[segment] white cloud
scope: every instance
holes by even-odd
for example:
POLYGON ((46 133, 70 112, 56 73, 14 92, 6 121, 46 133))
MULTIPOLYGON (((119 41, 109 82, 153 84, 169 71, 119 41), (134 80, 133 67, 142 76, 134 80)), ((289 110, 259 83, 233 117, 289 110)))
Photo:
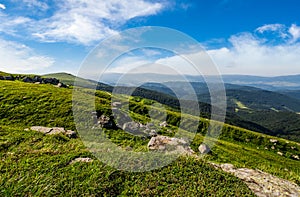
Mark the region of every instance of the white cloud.
POLYGON ((152 62, 147 59, 142 57, 134 56, 124 56, 117 59, 111 64, 109 69, 105 72, 112 73, 125 73, 133 71, 131 70, 135 70, 139 67, 143 65, 151 63, 152 62))
POLYGON ((44 2, 35 0, 22 0, 24 7, 35 8, 42 10, 52 9, 51 12, 47 12, 39 13, 44 15, 37 18, 29 18, 22 16, 0 14, 0 31, 7 33, 15 32, 17 31, 23 35, 32 36, 44 42, 65 42, 89 45, 106 37, 116 34, 119 27, 123 25, 130 20, 137 17, 144 17, 156 14, 165 8, 167 4, 144 0, 133 0, 129 1, 117 0, 102 1, 94 0, 77 0, 55 1, 54 9, 44 2), (27 19, 26 26, 19 27, 21 26, 16 23, 16 19, 27 19), (54 13, 50 16, 48 16, 49 13, 54 13))
POLYGON ((100 40, 109 35, 116 34, 116 29, 132 18, 153 15, 163 9, 163 4, 159 3, 154 3, 142 0, 123 1, 119 0, 104 1, 88 0, 66 0, 55 14, 49 18, 44 19, 37 22, 37 28, 33 28, 34 35, 44 41, 63 41, 79 43, 87 45, 100 40))
POLYGON ((296 74, 300 73, 300 43, 284 43, 276 45, 269 45, 265 44, 264 40, 257 38, 253 36, 249 32, 244 34, 236 35, 231 37, 229 41, 232 45, 232 47, 213 50, 209 50, 208 52, 219 67, 222 74, 238 74, 261 75, 273 75, 296 74))
POLYGON ((37 8, 41 10, 48 10, 49 8, 48 4, 42 1, 38 0, 22 0, 22 1, 27 7, 32 8, 37 8))
POLYGON ((266 33, 264 32, 269 32, 278 33, 281 38, 285 38, 289 37, 288 33, 286 32, 286 28, 287 29, 285 25, 281 24, 265 24, 267 25, 263 25, 255 30, 261 34, 266 33))
POLYGON ((0 29, 0 33, 4 33, 16 36, 19 36, 18 31, 22 29, 24 30, 25 26, 31 24, 32 20, 29 18, 20 16, 16 17, 11 17, 5 14, 1 13, 0 14, 0 22, 1 20, 0 29))
POLYGON ((297 41, 300 37, 300 27, 294 24, 291 24, 293 25, 289 28, 289 32, 292 36, 292 40, 293 42, 297 41))
POLYGON ((1 59, 0 64, 0 70, 3 71, 16 73, 23 72, 27 72, 39 70, 49 67, 54 64, 54 59, 51 58, 46 56, 36 54, 32 49, 24 45, 14 42, 8 41, 1 39, 0 40, 0 55, 1 59))
MULTIPOLYGON (((206 51, 218 68, 221 74, 236 74, 259 75, 281 75, 300 74, 300 43, 295 41, 300 37, 300 33, 298 27, 293 24, 290 29, 289 38, 287 39, 283 39, 277 43, 270 44, 265 37, 260 37, 253 33, 247 32, 238 34, 231 36, 228 40, 230 47, 223 47, 206 51)), ((187 63, 179 55, 167 58, 163 58, 157 61, 157 63, 172 65, 179 72, 193 75, 199 73, 192 70, 187 63)), ((195 57, 201 66, 200 71, 204 74, 208 75, 217 73, 212 68, 211 62, 207 58, 202 51, 190 54, 184 56, 189 57, 195 57)), ((273 26, 267 26, 261 29, 262 32, 270 29, 275 31, 278 29, 273 26)))
POLYGON ((5 5, 0 3, 0 9, 4 9, 2 10, 6 9, 6 6, 5 5))
POLYGON ((266 31, 274 31, 283 30, 281 29, 285 28, 285 26, 281 24, 266 24, 268 25, 264 25, 256 29, 256 31, 258 31, 260 33, 264 33, 266 31))

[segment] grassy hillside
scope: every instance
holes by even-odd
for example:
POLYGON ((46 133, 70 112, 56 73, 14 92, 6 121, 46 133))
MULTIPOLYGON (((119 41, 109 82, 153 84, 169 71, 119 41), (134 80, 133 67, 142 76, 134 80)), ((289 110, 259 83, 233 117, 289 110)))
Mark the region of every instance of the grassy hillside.
POLYGON ((186 158, 182 157, 172 164, 161 169, 149 172, 141 173, 130 173, 117 170, 105 165, 96 159, 90 163, 82 163, 68 164, 73 159, 79 157, 93 157, 84 147, 79 139, 68 140, 62 136, 45 136, 37 132, 24 131, 20 128, 10 127, 0 127, 0 138, 1 146, 0 153, 2 160, 0 164, 1 175, 0 182, 0 196, 7 196, 81 196, 85 195, 94 196, 114 196, 118 195, 122 196, 139 195, 148 196, 159 195, 168 196, 199 195, 207 196, 212 195, 220 196, 224 195, 233 196, 253 196, 244 184, 236 178, 215 169, 202 161, 192 158, 186 158))
MULTIPOLYGON (((60 195, 64 193, 75 196, 84 195, 106 196, 117 195, 140 195, 151 196, 155 195, 172 196, 181 195, 251 196, 252 194, 243 182, 228 174, 214 169, 202 159, 182 157, 168 166, 155 171, 140 173, 130 173, 116 170, 104 164, 96 159, 88 152, 79 139, 69 139, 61 135, 47 136, 31 131, 24 131, 24 129, 34 125, 47 126, 60 126, 70 129, 75 129, 72 117, 71 89, 59 88, 50 85, 5 81, 0 81, 0 118, 0 153, 2 161, 0 165, 1 176, 0 181, 0 196, 35 195, 60 195), (69 165, 70 160, 81 156, 86 156, 94 158, 92 163, 77 163, 69 165)), ((220 139, 214 148, 212 154, 208 155, 205 159, 217 162, 229 162, 241 167, 256 168, 300 184, 299 160, 292 159, 292 155, 300 155, 300 147, 298 143, 277 138, 278 142, 274 145, 270 140, 275 138, 236 127, 225 125, 220 139), (282 156, 276 153, 281 152, 282 156)), ((131 147, 135 149, 143 149, 148 143, 141 138, 132 136, 121 130, 107 130, 106 132, 113 142, 122 147, 131 147)), ((136 120, 145 121, 147 117, 147 110, 153 102, 146 99, 134 98, 130 100, 132 113, 136 120)), ((110 114, 110 94, 98 91, 96 95, 96 107, 98 113, 110 114)), ((192 147, 195 151, 201 143, 206 132, 208 124, 207 120, 201 119, 196 137, 192 143, 192 147)), ((170 128, 176 128, 176 121, 181 114, 168 108, 168 121, 170 128)), ((182 114, 192 119, 199 119, 190 115, 182 114)), ((161 129, 160 133, 164 135, 166 131, 161 129)))
MULTIPOLYGON (((242 109, 240 104, 241 104, 250 110, 270 110, 272 109, 280 111, 287 111, 300 112, 300 100, 282 93, 269 91, 257 88, 246 86, 237 85, 229 84, 225 84, 227 100, 227 103, 230 108, 242 109)), ((199 101, 210 103, 210 96, 206 83, 194 82, 190 84, 186 82, 167 82, 162 84, 152 83, 144 84, 143 87, 149 89, 164 93, 171 95, 175 95, 169 87, 170 87, 178 93, 180 98, 187 99, 191 99, 194 97, 190 96, 189 87, 190 85, 194 88, 195 92, 198 96, 199 101)))
POLYGON ((76 79, 78 84, 79 84, 83 87, 91 87, 96 86, 97 82, 85 79, 79 77, 75 77, 74 75, 66 73, 55 73, 51 74, 47 74, 42 76, 44 77, 51 78, 55 78, 59 79, 62 83, 73 86, 75 79, 76 79))
MULTIPOLYGON (((173 92, 168 88, 166 88, 160 84, 154 83, 149 83, 137 88, 134 90, 132 95, 153 100, 166 105, 174 109, 178 109, 181 107, 178 99, 175 97, 173 92), (158 91, 154 91, 157 90, 149 88, 149 85, 158 88, 158 91)), ((238 116, 233 112, 229 110, 227 114, 226 121, 228 123, 237 126, 264 133, 269 134, 273 134, 270 129, 268 129, 258 124, 244 119, 238 116)), ((75 76, 65 73, 57 73, 53 74, 45 75, 45 77, 53 77, 58 79, 64 83, 72 85, 74 80, 75 80, 75 76)), ((200 113, 201 117, 209 118, 211 111, 211 107, 208 103, 198 102, 201 114, 200 113)), ((90 81, 86 79, 78 78, 77 85, 88 88, 92 87, 94 89, 96 85, 96 81, 90 81)), ((184 106, 190 106, 184 110, 191 114, 195 114, 195 108, 195 101, 181 100, 184 106)), ((102 83, 97 83, 97 90, 112 92, 113 91, 113 87, 102 83)), ((123 94, 128 94, 133 88, 127 87, 118 87, 117 89, 123 94)), ((206 89, 201 92, 207 92, 206 89)), ((200 83, 192 83, 196 85, 200 83)), ((198 110, 196 110, 196 113, 198 113, 198 110)))
MULTIPOLYGON (((300 108, 300 100, 296 98, 297 91, 273 92, 252 87, 229 84, 225 84, 227 100, 227 113, 226 122, 233 125, 238 126, 263 133, 288 139, 291 139, 300 142, 300 118, 299 114, 300 108)), ((168 86, 180 93, 178 96, 186 99, 192 99, 190 98, 186 82, 167 82, 163 84, 153 83, 146 84, 142 87, 171 95, 175 95, 174 94, 168 86)), ((208 89, 205 83, 194 82, 190 84, 195 88, 195 93, 198 94, 198 99, 203 102, 210 103, 210 94, 208 93, 208 89)))

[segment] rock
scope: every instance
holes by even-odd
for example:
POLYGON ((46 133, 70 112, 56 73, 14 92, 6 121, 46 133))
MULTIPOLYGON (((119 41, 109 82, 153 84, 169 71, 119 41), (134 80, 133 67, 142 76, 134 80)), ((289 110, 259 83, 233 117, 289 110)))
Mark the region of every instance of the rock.
POLYGON ((165 121, 161 123, 160 122, 160 127, 167 127, 168 125, 166 121, 165 121))
POLYGON ((259 197, 263 197, 296 196, 300 196, 300 187, 296 184, 292 182, 279 178, 267 173, 263 172, 259 170, 256 170, 244 168, 236 168, 231 164, 217 164, 211 163, 214 167, 219 168, 226 172, 231 173, 240 179, 247 184, 248 187, 259 197))
POLYGON ((52 128, 45 127, 41 126, 34 126, 30 128, 31 130, 40 132, 44 134, 46 134, 50 132, 51 132, 52 128))
POLYGON ((43 78, 43 83, 48 84, 57 85, 59 82, 59 80, 55 78, 43 78))
POLYGON ((297 160, 299 160, 300 159, 298 155, 292 155, 293 158, 297 160))
POLYGON ((114 107, 118 107, 119 106, 123 104, 120 102, 113 102, 112 105, 114 107))
POLYGON ((70 138, 76 138, 77 136, 76 132, 75 131, 67 130, 67 131, 62 127, 54 127, 52 128, 40 126, 34 126, 30 128, 31 130, 40 132, 44 134, 49 135, 61 134, 65 135, 70 138))
POLYGON ((34 81, 29 77, 25 77, 24 79, 23 77, 23 82, 32 83, 34 81))
POLYGON ((273 146, 270 148, 273 150, 276 148, 273 146))
POLYGON ((69 138, 76 138, 77 136, 76 132, 71 130, 67 130, 65 133, 65 135, 69 138))
POLYGON ((283 153, 281 152, 277 152, 278 155, 283 156, 283 153))
POLYGON ((153 124, 155 123, 150 123, 152 122, 146 124, 148 125, 145 125, 149 128, 156 126, 153 124))
POLYGON ((13 81, 14 79, 14 77, 12 76, 4 76, 4 80, 9 80, 13 81))
POLYGON ((151 130, 149 134, 150 137, 156 137, 157 136, 157 132, 155 130, 151 130))
POLYGON ((60 134, 60 133, 64 134, 65 133, 65 129, 61 127, 53 127, 51 131, 48 133, 47 134, 51 135, 60 134))
POLYGON ((273 143, 277 143, 279 141, 275 139, 270 139, 270 142, 273 143))
POLYGON ((139 129, 140 128, 139 123, 135 122, 128 122, 124 124, 123 123, 123 128, 121 129, 126 130, 135 131, 139 129))
POLYGON ((171 153, 176 153, 185 154, 189 155, 194 154, 194 151, 189 147, 187 142, 185 140, 176 138, 173 138, 165 136, 157 136, 151 138, 148 144, 148 149, 153 151, 154 150, 167 151, 171 153))
POLYGON ((212 149, 208 148, 210 147, 205 144, 201 144, 198 148, 199 152, 202 154, 206 154, 212 151, 210 150, 212 149))
POLYGON ((93 159, 89 158, 77 158, 73 160, 69 163, 70 165, 75 163, 80 162, 88 163, 93 162, 93 159))
POLYGON ((40 82, 41 83, 42 82, 42 78, 39 76, 33 76, 35 77, 31 80, 34 82, 40 82))
POLYGON ((56 87, 61 88, 66 88, 68 86, 62 83, 58 83, 56 86, 56 87))
POLYGON ((111 129, 115 127, 115 124, 113 120, 112 121, 112 117, 104 116, 106 115, 101 115, 99 119, 98 120, 98 125, 99 123, 102 128, 106 128, 111 129))

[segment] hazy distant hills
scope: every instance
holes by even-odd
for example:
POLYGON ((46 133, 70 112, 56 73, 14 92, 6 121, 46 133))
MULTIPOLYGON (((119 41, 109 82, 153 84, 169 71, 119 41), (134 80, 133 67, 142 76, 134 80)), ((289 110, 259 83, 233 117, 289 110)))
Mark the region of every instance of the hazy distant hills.
MULTIPOLYGON (((260 110, 287 111, 300 112, 300 101, 297 97, 300 91, 294 91, 288 90, 280 92, 274 92, 257 88, 246 86, 242 86, 231 84, 225 84, 227 100, 228 107, 237 109, 260 110)), ((196 93, 200 102, 210 103, 210 96, 209 91, 205 83, 197 82, 188 83, 184 82, 167 82, 162 84, 156 83, 148 83, 143 85, 142 87, 175 96, 175 91, 179 98, 188 100, 193 98, 192 93, 188 91, 190 84, 194 89, 196 93)))
MULTIPOLYGON (((223 75, 222 78, 225 83, 241 85, 246 86, 250 86, 259 88, 273 91, 286 90, 300 90, 300 75, 279 76, 275 77, 267 77, 244 75, 223 75)), ((123 76, 123 78, 120 83, 120 85, 132 85, 136 84, 141 81, 155 82, 159 83, 169 81, 180 81, 201 82, 205 82, 205 79, 213 82, 216 78, 216 76, 206 76, 205 78, 201 76, 197 76, 187 75, 180 77, 174 75, 156 74, 151 73, 135 74, 126 74, 124 78, 123 74, 115 73, 107 73, 101 77, 101 82, 102 82, 114 85, 123 76)))
MULTIPOLYGON (((237 110, 264 110, 283 111, 300 112, 300 89, 298 90, 296 85, 300 83, 300 75, 276 77, 257 77, 255 76, 227 75, 223 77, 225 84, 227 98, 228 107, 237 110), (273 88, 277 84, 278 91, 271 91, 251 86, 249 86, 259 82, 262 84, 273 84, 273 88), (290 84, 290 86, 281 86, 283 89, 279 89, 279 84, 290 84), (229 83, 239 83, 239 85, 229 83), (296 88, 292 91, 291 87, 296 88), (242 85, 240 84, 248 84, 246 85, 242 85)), ((141 85, 140 87, 157 92, 180 98, 180 99, 189 100, 193 98, 192 94, 190 91, 190 85, 194 89, 199 101, 207 103, 210 103, 210 95, 207 86, 204 82, 193 82, 189 83, 182 81, 176 81, 176 76, 170 75, 145 74, 143 77, 138 74, 132 74, 124 80, 122 80, 121 86, 131 86, 135 84, 134 81, 142 80, 143 81, 161 81, 160 83, 154 82, 149 82, 141 85)), ((109 74, 101 77, 103 78, 105 83, 101 83, 91 80, 81 78, 77 78, 77 84, 83 87, 89 87, 94 88, 98 85, 98 89, 110 91, 114 88, 108 84, 112 84, 120 78, 120 74, 109 74)), ((73 75, 65 73, 56 73, 54 74, 44 75, 47 77, 54 77, 59 79, 64 83, 71 85, 73 85, 75 78, 73 75)), ((193 76, 186 76, 192 81, 193 76)), ((199 81, 204 80, 200 78, 199 81)))
MULTIPOLYGON (((224 76, 225 85, 227 97, 227 115, 226 122, 230 124, 256 131, 299 141, 300 125, 300 99, 299 100, 300 92, 296 86, 299 76, 288 76, 267 78, 269 77, 241 76, 233 75, 235 76, 224 76), (265 87, 273 87, 264 89, 253 87, 256 84, 264 84, 265 87), (237 84, 230 84, 226 82, 239 83, 237 84), (272 91, 265 89, 275 89, 272 91), (284 84, 284 86, 278 86, 284 84)), ((170 106, 174 108, 180 107, 177 98, 182 99, 187 102, 192 98, 188 86, 192 85, 198 98, 203 117, 209 116, 210 112, 210 94, 204 80, 200 78, 199 82, 193 82, 189 83, 175 76, 151 74, 146 74, 142 76, 138 74, 131 74, 122 79, 122 83, 118 84, 121 89, 125 94, 130 91, 132 86, 143 81, 151 81, 142 85, 134 91, 134 96, 139 96, 145 98, 151 99, 170 106)), ((81 78, 77 78, 77 85, 94 88, 97 86, 97 89, 111 92, 116 81, 120 79, 121 74, 108 74, 101 77, 103 83, 81 78)), ((45 76, 50 77, 54 77, 59 79, 64 83, 72 85, 75 77, 69 74, 63 73, 58 73, 45 76)), ((192 81, 196 79, 194 76, 187 76, 188 80, 192 81)), ((210 80, 213 81, 212 77, 210 80)))

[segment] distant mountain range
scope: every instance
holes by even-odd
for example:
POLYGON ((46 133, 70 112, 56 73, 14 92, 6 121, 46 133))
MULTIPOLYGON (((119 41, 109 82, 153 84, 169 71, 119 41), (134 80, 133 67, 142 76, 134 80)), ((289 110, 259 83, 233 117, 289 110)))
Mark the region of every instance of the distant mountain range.
MULTIPOLYGON (((223 75, 222 78, 225 83, 241 85, 246 86, 250 86, 263 89, 272 91, 287 90, 300 90, 300 75, 281 76, 273 77, 267 77, 244 75, 223 75)), ((127 74, 123 79, 119 85, 134 85, 141 81, 156 82, 158 83, 170 81, 178 81, 201 82, 205 82, 205 78, 206 79, 213 82, 216 76, 208 76, 204 77, 200 76, 185 75, 180 78, 174 75, 169 75, 148 73, 144 74, 127 74)), ((108 84, 115 85, 118 80, 122 78, 123 74, 113 73, 108 73, 100 77, 101 81, 108 84)))
MULTIPOLYGON (((300 87, 296 86, 300 83, 300 75, 277 77, 264 77, 228 75, 223 77, 225 84, 227 99, 227 115, 226 122, 230 124, 256 131, 289 139, 300 141, 299 135, 300 133, 300 87)), ((210 113, 210 95, 207 87, 203 79, 192 76, 186 76, 191 83, 181 80, 176 76, 150 74, 146 74, 142 76, 138 74, 128 75, 125 80, 117 86, 125 93, 131 90, 130 86, 134 86, 135 82, 146 81, 150 81, 142 85, 135 90, 133 96, 138 96, 154 100, 172 107, 176 109, 180 107, 178 99, 181 99, 187 102, 192 98, 190 93, 187 88, 188 84, 191 84, 197 95, 203 117, 208 117, 210 113), (172 90, 176 90, 176 96, 172 90), (195 82, 197 78, 198 82, 195 82)), ((77 85, 89 88, 89 87, 111 92, 113 90, 115 83, 121 76, 121 74, 109 74, 102 76, 102 82, 98 82, 81 78, 77 78, 77 85)), ((54 77, 59 79, 64 83, 72 85, 76 77, 69 74, 63 73, 54 74, 46 75, 48 77, 54 77)), ((209 80, 213 80, 213 76, 209 80)))

